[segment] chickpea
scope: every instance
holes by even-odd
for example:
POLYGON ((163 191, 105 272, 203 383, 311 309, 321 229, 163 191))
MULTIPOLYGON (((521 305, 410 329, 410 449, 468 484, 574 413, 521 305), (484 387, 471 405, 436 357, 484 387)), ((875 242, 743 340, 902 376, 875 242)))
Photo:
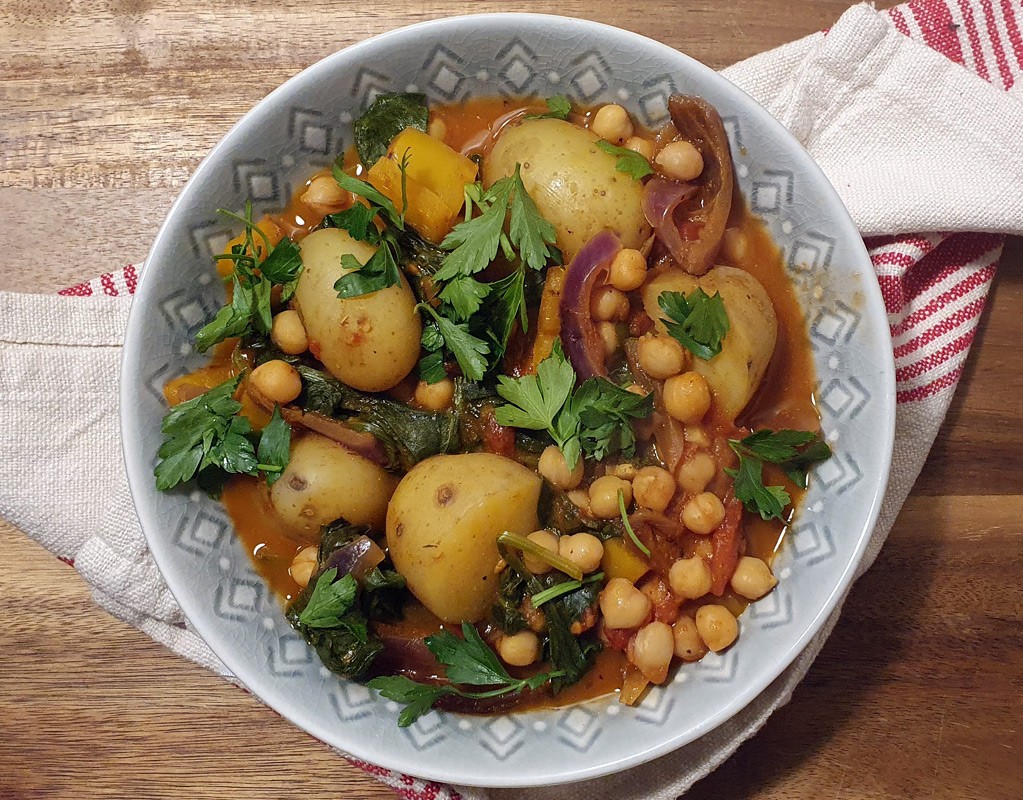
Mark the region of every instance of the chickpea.
POLYGON ((600 593, 599 605, 606 626, 613 629, 634 628, 644 623, 650 615, 652 606, 648 597, 625 578, 617 577, 611 579, 600 593))
POLYGON ((749 556, 743 556, 739 560, 729 583, 735 592, 743 597, 752 600, 760 599, 774 588, 778 582, 767 563, 760 559, 749 556))
POLYGON ((609 466, 608 473, 627 481, 633 481, 638 473, 637 467, 634 464, 627 462, 609 466))
POLYGON ((431 384, 424 381, 419 381, 414 392, 413 399, 416 404, 429 411, 441 411, 450 407, 454 398, 455 388, 454 382, 447 377, 435 383, 431 384))
POLYGON ((652 378, 662 380, 678 374, 685 368, 687 361, 687 351, 674 339, 668 336, 654 335, 647 334, 639 339, 637 354, 640 367, 652 378))
POLYGON ((298 585, 304 588, 308 586, 312 574, 317 566, 318 552, 318 546, 310 546, 302 549, 295 555, 289 569, 289 574, 298 585))
POLYGON ((665 382, 663 392, 664 403, 668 414, 678 421, 689 424, 700 422, 708 412, 711 404, 710 390, 706 379, 698 373, 690 371, 668 378, 665 382))
POLYGON ((676 485, 671 473, 661 467, 649 466, 639 470, 633 481, 633 491, 637 505, 646 508, 656 511, 665 511, 675 492, 676 485))
POLYGON ((502 661, 512 666, 526 666, 538 660, 540 653, 540 642, 536 634, 531 630, 524 630, 515 634, 502 637, 497 643, 497 650, 502 661))
POLYGON ((638 153, 651 162, 654 156, 654 144, 648 140, 633 135, 624 142, 625 147, 638 153))
POLYGON ((746 235, 740 228, 730 227, 724 231, 722 242, 722 255, 725 261, 736 266, 740 266, 746 259, 749 253, 749 243, 746 235))
POLYGON ((620 321, 628 318, 629 308, 628 298, 620 291, 612 286, 601 286, 594 291, 591 297, 590 308, 592 318, 598 321, 620 321))
POLYGON ((674 650, 674 636, 671 627, 664 622, 652 621, 637 632, 633 645, 631 660, 648 680, 656 684, 661 683, 665 680, 674 650))
POLYGON ((588 490, 583 489, 578 489, 567 492, 568 497, 584 515, 591 515, 588 490))
POLYGON ((612 356, 617 350, 619 346, 619 342, 618 333, 614 324, 610 322, 600 322, 598 325, 598 330, 605 352, 608 357, 612 356))
POLYGON ((672 565, 669 571, 669 581, 673 593, 678 597, 684 599, 699 599, 710 591, 712 584, 712 574, 707 562, 699 556, 688 558, 678 559, 672 565))
POLYGON ((725 606, 715 604, 702 606, 697 610, 695 622, 700 637, 709 649, 715 652, 720 652, 732 644, 738 636, 738 625, 736 619, 725 606))
POLYGON ((699 535, 707 535, 714 531, 724 519, 725 511, 723 504, 717 496, 710 492, 704 491, 689 500, 683 508, 682 521, 689 530, 699 535))
POLYGON ((699 661, 707 652, 707 648, 700 636, 697 629, 696 623, 692 617, 682 616, 673 625, 674 651, 675 655, 687 662, 699 661))
POLYGON ((693 181, 702 174, 704 167, 704 161, 700 152, 694 145, 687 141, 675 141, 664 146, 655 158, 655 162, 667 177, 679 181, 693 181))
MULTIPOLYGON (((554 533, 548 530, 543 529, 530 533, 526 538, 532 542, 556 554, 559 552, 559 537, 554 533)), ((523 553, 523 562, 528 570, 535 574, 541 574, 553 569, 548 563, 528 553, 523 553)))
POLYGON ((447 133, 447 126, 444 120, 439 118, 431 118, 428 123, 427 128, 428 135, 443 142, 447 133))
POLYGON ((273 318, 271 332, 271 339, 282 352, 291 355, 297 355, 305 352, 308 348, 308 340, 304 325, 297 311, 291 310, 286 310, 279 313, 273 318))
POLYGON ((608 104, 597 110, 591 122, 590 129, 599 137, 615 144, 620 144, 625 140, 632 136, 634 128, 628 113, 622 106, 615 104, 608 104))
POLYGON ((556 445, 550 445, 541 454, 538 464, 538 471, 540 475, 556 487, 565 490, 575 489, 581 483, 584 473, 584 466, 582 458, 578 460, 574 468, 570 471, 563 454, 556 445))
POLYGON ((344 203, 345 197, 344 192, 331 175, 321 175, 314 178, 301 196, 301 201, 320 210, 335 211, 340 210, 344 203))
POLYGON ((612 519, 620 516, 618 496, 619 491, 623 492, 626 508, 631 503, 633 492, 631 483, 613 475, 606 475, 594 480, 589 489, 589 504, 591 513, 596 517, 604 519, 612 519))
POLYGON ((608 282, 616 289, 626 293, 638 288, 645 282, 647 271, 647 261, 639 250, 624 247, 614 258, 610 266, 608 282))
POLYGON ((604 550, 602 542, 596 536, 583 532, 572 535, 561 537, 559 541, 559 554, 577 564, 584 573, 592 573, 600 566, 604 550))
POLYGON ((677 472, 678 485, 688 494, 697 494, 703 491, 714 477, 717 471, 717 466, 713 457, 707 452, 696 453, 693 457, 679 465, 677 472))
POLYGON ((264 363, 256 367, 250 375, 248 380, 254 389, 270 402, 283 405, 291 402, 297 398, 302 389, 301 379, 297 370, 285 361, 275 359, 264 363))

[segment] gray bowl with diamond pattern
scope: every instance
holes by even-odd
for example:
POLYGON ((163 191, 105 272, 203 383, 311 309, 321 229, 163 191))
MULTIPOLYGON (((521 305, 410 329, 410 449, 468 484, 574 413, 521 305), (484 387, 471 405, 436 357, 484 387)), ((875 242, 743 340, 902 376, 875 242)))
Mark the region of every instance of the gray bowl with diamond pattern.
POLYGON ((128 326, 121 387, 122 429, 130 485, 143 529, 165 579, 192 624, 226 665, 260 698, 303 729, 356 757, 423 777, 469 785, 502 786, 548 785, 612 773, 676 749, 712 730, 748 704, 789 665, 830 614, 850 583, 876 519, 890 464, 894 421, 893 363, 885 311, 866 250, 834 189, 803 149, 766 111, 715 72, 664 45, 628 32, 580 20, 537 15, 499 14, 437 20, 379 36, 326 58, 278 88, 243 118, 204 160, 167 215, 142 274, 128 326), (219 207, 240 209, 249 197, 259 213, 284 207, 292 188, 351 144, 351 121, 380 91, 423 90, 433 102, 451 102, 478 95, 566 95, 577 103, 622 102, 648 127, 666 121, 666 98, 673 90, 701 95, 720 110, 729 131, 739 184, 754 213, 763 218, 780 248, 806 315, 816 366, 823 428, 836 456, 815 469, 808 495, 776 564, 780 586, 740 618, 741 639, 727 651, 679 669, 672 683, 653 689, 638 707, 628 709, 610 697, 560 709, 484 717, 432 712, 407 729, 398 729, 394 704, 327 672, 291 627, 235 538, 223 507, 196 492, 157 493, 152 477, 165 407, 161 392, 164 382, 204 363, 189 347, 194 333, 224 301, 211 261, 232 233, 213 211, 219 207))

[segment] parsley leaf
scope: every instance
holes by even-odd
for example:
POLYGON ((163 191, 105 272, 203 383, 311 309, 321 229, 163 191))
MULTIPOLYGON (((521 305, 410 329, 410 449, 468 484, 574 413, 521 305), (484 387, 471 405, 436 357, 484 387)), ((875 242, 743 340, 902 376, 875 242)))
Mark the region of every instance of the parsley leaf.
POLYGON ((354 124, 353 129, 356 148, 363 164, 370 166, 386 154, 391 142, 395 136, 405 129, 411 127, 426 131, 429 115, 425 95, 420 93, 385 93, 377 96, 373 103, 354 124))
POLYGON ((649 161, 641 154, 628 148, 617 146, 605 140, 601 139, 596 143, 599 149, 608 154, 617 157, 616 170, 630 176, 636 181, 655 173, 649 161))
POLYGON ((377 214, 377 208, 357 201, 349 208, 337 213, 328 215, 325 219, 329 226, 344 229, 356 240, 372 243, 376 243, 379 239, 379 233, 373 221, 377 214))
POLYGON ((423 303, 417 307, 430 313, 446 347, 451 351, 464 375, 469 381, 480 381, 488 368, 487 356, 490 352, 489 344, 470 333, 467 323, 456 323, 436 311, 431 305, 423 303))
POLYGON ((479 282, 471 276, 459 275, 444 284, 439 294, 440 299, 451 306, 458 318, 462 320, 467 320, 479 310, 484 300, 491 291, 491 285, 479 282))
POLYGON ((302 269, 301 253, 297 244, 291 239, 286 237, 279 242, 265 259, 258 265, 261 273, 273 283, 278 284, 285 284, 297 279, 302 269))
POLYGON ((420 717, 429 712, 435 703, 445 695, 457 694, 456 690, 451 686, 418 683, 402 675, 376 677, 367 682, 367 686, 380 692, 382 696, 405 705, 398 718, 399 727, 408 727, 420 717))
POLYGON ((384 238, 365 264, 361 264, 353 254, 346 253, 341 256, 341 266, 350 271, 338 278, 333 287, 339 298, 344 299, 366 295, 400 283, 400 272, 397 261, 396 244, 389 238, 384 238))
POLYGON ((332 628, 344 625, 342 616, 350 610, 355 600, 357 585, 355 578, 350 573, 337 580, 337 568, 331 568, 322 573, 319 577, 307 604, 299 616, 299 622, 311 628, 332 628))
POLYGON ((513 187, 512 179, 504 178, 495 183, 482 199, 485 203, 489 201, 490 205, 481 215, 458 224, 441 242, 441 248, 450 251, 442 266, 434 276, 437 281, 448 281, 460 275, 472 275, 485 269, 497 255, 504 229, 509 197, 513 187))
POLYGON ((281 417, 279 405, 275 407, 270 420, 262 430, 256 455, 258 461, 257 468, 265 474, 268 485, 272 485, 280 477, 290 458, 291 426, 281 417))
POLYGON ((556 119, 567 120, 571 112, 572 108, 571 102, 564 95, 555 95, 545 100, 548 111, 542 114, 530 114, 525 116, 524 119, 543 119, 552 118, 556 119))
POLYGON ((421 684, 401 676, 383 676, 372 679, 367 684, 385 697, 406 704, 397 721, 400 727, 407 727, 428 711, 444 695, 453 695, 476 699, 483 699, 521 692, 524 688, 535 689, 551 680, 562 675, 561 671, 537 674, 525 679, 514 679, 470 623, 462 622, 462 639, 446 630, 425 639, 428 648, 445 668, 447 678, 454 684, 497 688, 479 692, 470 692, 453 685, 421 684))
POLYGON ((631 421, 649 416, 653 409, 652 395, 639 395, 617 386, 605 378, 591 378, 581 385, 572 397, 571 412, 579 420, 578 435, 583 452, 589 457, 599 461, 613 453, 621 453, 628 457, 634 454, 636 440, 631 421))
POLYGON ((708 360, 720 353, 723 340, 731 327, 720 292, 709 297, 700 287, 687 296, 679 292, 662 292, 658 298, 658 304, 667 317, 663 319, 668 333, 697 357, 708 360))
POLYGON ((553 245, 556 240, 556 231, 553 225, 542 216, 534 202, 526 190, 521 179, 520 166, 517 163, 513 179, 513 191, 511 195, 511 209, 509 235, 512 244, 518 251, 520 259, 533 270, 543 269, 552 254, 547 245, 553 245))
POLYGON ((780 486, 764 486, 762 475, 763 461, 740 454, 738 469, 725 468, 725 472, 733 478, 735 495, 749 511, 760 514, 763 519, 768 520, 774 518, 783 519, 783 510, 792 500, 785 489, 780 486))
POLYGON ((403 216, 397 209, 391 200, 370 184, 344 172, 340 165, 336 161, 332 168, 332 174, 339 187, 367 200, 384 219, 389 224, 402 231, 405 229, 403 216))
POLYGON ((191 400, 178 404, 165 417, 161 425, 164 441, 157 453, 159 461, 154 471, 157 489, 164 491, 190 480, 206 467, 217 466, 229 472, 253 474, 256 462, 252 444, 245 435, 248 431, 248 421, 235 416, 241 409, 241 403, 232 398, 241 378, 237 376, 191 400))
POLYGON ((778 464, 795 484, 802 488, 806 488, 808 471, 815 464, 828 459, 832 455, 830 447, 816 433, 787 429, 776 431, 761 429, 740 440, 729 440, 729 446, 739 457, 739 469, 725 469, 735 480, 735 493, 749 511, 760 514, 764 519, 781 518, 784 507, 791 503, 791 497, 782 486, 763 486, 762 469, 765 462, 778 464))

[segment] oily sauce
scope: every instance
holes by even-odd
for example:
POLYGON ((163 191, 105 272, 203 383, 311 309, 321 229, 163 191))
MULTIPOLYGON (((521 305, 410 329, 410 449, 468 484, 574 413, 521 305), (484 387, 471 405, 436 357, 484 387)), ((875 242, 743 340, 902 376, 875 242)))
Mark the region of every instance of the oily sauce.
MULTIPOLYGON (((814 395, 815 384, 812 357, 806 331, 806 323, 784 269, 781 256, 762 223, 751 215, 737 189, 728 225, 743 232, 746 244, 740 258, 719 257, 719 263, 730 263, 753 274, 766 288, 778 317, 778 341, 762 385, 739 421, 742 426, 815 430, 820 426, 814 395)), ((222 498, 238 536, 272 591, 286 603, 301 590, 289 574, 290 563, 300 549, 316 542, 297 540, 278 520, 271 507, 266 483, 253 477, 236 477, 228 483, 222 498)), ((541 113, 547 110, 540 102, 530 103, 498 98, 479 98, 461 104, 431 107, 431 121, 439 120, 445 127, 445 143, 467 155, 487 155, 501 127, 525 113, 541 113)), ((552 698, 540 693, 519 707, 566 705, 612 692, 620 688, 626 655, 607 647, 597 657, 595 665, 581 681, 552 698)), ((747 513, 743 522, 747 553, 771 563, 784 538, 787 523, 766 521, 747 513)), ((271 219, 297 241, 321 224, 325 212, 303 201, 303 187, 299 187, 288 206, 271 219)), ((379 626, 381 632, 418 639, 440 629, 440 622, 414 600, 408 607, 403 622, 379 626)), ((784 485, 798 507, 804 493, 775 468, 767 465, 764 482, 784 485)), ((723 598, 714 599, 739 615, 749 602, 728 590, 723 598)), ((573 121, 587 126, 591 113, 573 115, 573 121)), ((346 154, 345 165, 358 167, 354 150, 346 154)), ((654 133, 636 131, 654 142, 654 133)), ((305 186, 329 170, 313 175, 305 186)), ((221 367, 210 379, 224 374, 221 367)))

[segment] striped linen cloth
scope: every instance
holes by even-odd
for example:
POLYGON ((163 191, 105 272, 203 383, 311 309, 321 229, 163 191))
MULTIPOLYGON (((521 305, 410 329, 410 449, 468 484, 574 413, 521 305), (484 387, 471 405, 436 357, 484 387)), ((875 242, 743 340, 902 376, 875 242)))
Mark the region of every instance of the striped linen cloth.
MULTIPOLYGON (((1019 138, 1023 129, 1023 6, 1016 0, 916 0, 879 14, 865 5, 853 7, 829 30, 742 62, 724 72, 792 130, 829 175, 864 235, 888 311, 895 356, 897 388, 896 451, 885 503, 861 572, 872 563, 923 464, 962 373, 1007 234, 1023 232, 1023 160, 1019 138), (888 180, 861 174, 862 161, 849 156, 878 147, 888 160, 888 180), (970 173, 940 161, 960 155, 975 171, 970 173), (894 119, 887 102, 903 103, 904 117, 894 119)), ((80 462, 109 475, 108 495, 85 498, 98 484, 68 485, 68 456, 41 472, 36 454, 54 446, 30 409, 15 407, 9 398, 53 383, 54 375, 38 368, 41 347, 64 367, 73 362, 98 374, 96 385, 115 386, 120 343, 139 268, 130 266, 60 292, 68 298, 108 298, 85 303, 0 294, 0 431, 18 431, 20 449, 35 460, 0 464, 0 515, 79 570, 102 606, 183 655, 231 677, 179 613, 149 557, 128 497, 118 443, 116 397, 60 398, 74 415, 74 400, 89 401, 90 417, 62 448, 80 462), (58 482, 64 482, 67 508, 50 509, 58 482), (67 518, 80 520, 74 528, 65 528, 67 518)), ((682 750, 625 773, 567 787, 546 787, 523 791, 469 789, 427 782, 361 761, 351 761, 410 800, 516 797, 537 800, 564 796, 673 799, 719 765, 785 702, 816 656, 837 618, 837 614, 782 677, 734 719, 682 750)))

